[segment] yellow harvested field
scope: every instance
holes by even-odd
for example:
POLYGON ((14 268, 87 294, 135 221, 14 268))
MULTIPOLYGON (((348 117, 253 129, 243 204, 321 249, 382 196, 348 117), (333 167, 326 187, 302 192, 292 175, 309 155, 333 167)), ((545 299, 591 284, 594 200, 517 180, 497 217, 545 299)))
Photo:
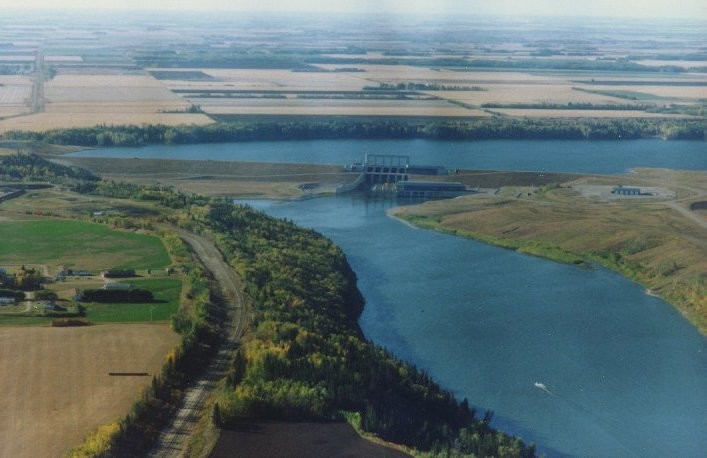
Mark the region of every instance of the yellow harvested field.
POLYGON ((31 96, 31 86, 27 85, 4 85, 0 87, 0 107, 15 105, 25 105, 31 96))
POLYGON ((20 75, 0 75, 0 85, 27 85, 32 86, 32 81, 29 77, 20 75))
MULTIPOLYGON (((614 85, 588 84, 589 80, 598 76, 591 73, 541 73, 506 71, 458 71, 440 68, 428 68, 409 65, 364 65, 321 64, 316 66, 331 72, 294 72, 289 70, 183 68, 178 71, 201 72, 214 79, 205 81, 193 80, 168 80, 160 81, 173 90, 196 91, 182 96, 191 103, 201 106, 205 113, 217 115, 313 115, 469 117, 489 116, 480 105, 493 103, 504 104, 566 104, 570 103, 603 104, 636 104, 645 102, 575 90, 580 87, 592 91, 630 91, 654 94, 658 104, 663 96, 691 102, 704 97, 705 88, 700 86, 632 85, 614 85), (443 90, 417 91, 441 100, 390 100, 327 98, 298 98, 292 93, 298 91, 326 92, 340 91, 360 91, 367 87, 379 87, 383 84, 393 85, 410 83, 482 90, 443 90), (199 97, 199 92, 218 91, 272 91, 285 97, 278 98, 259 94, 238 94, 232 97, 199 97), (361 70, 354 72, 341 72, 343 67, 361 70)), ((650 114, 634 111, 592 110, 571 111, 537 110, 493 110, 510 116, 555 117, 615 117, 619 118, 646 117, 682 117, 650 114)), ((601 81, 625 81, 647 80, 666 83, 699 82, 707 78, 701 75, 660 75, 621 77, 601 75, 601 81)), ((150 71, 175 71, 167 68, 151 68, 150 71)))
POLYGON ((165 87, 157 80, 150 76, 140 75, 58 75, 45 84, 45 96, 48 104, 67 102, 93 102, 97 103, 114 102, 153 102, 158 110, 163 102, 180 102, 180 98, 165 87))
POLYGON ((28 77, 10 75, 12 76, 0 75, 0 118, 8 117, 30 112, 30 107, 32 91, 32 82, 28 77))
POLYGON ((168 125, 197 124, 201 125, 214 122, 204 114, 185 113, 190 103, 172 92, 159 81, 148 75, 92 74, 59 74, 45 83, 44 94, 45 104, 41 113, 28 114, 32 95, 32 83, 29 78, 15 79, 0 76, 0 117, 8 118, 0 120, 0 133, 12 130, 44 131, 50 129, 80 127, 92 127, 98 125, 126 125, 161 124, 168 125))
POLYGON ((575 110, 553 109, 489 109, 489 111, 507 116, 518 117, 571 118, 679 118, 695 118, 688 115, 667 114, 657 113, 651 113, 635 110, 575 110))
POLYGON ((2 118, 18 116, 19 115, 26 114, 30 112, 30 108, 25 105, 19 105, 1 106, 0 104, 0 124, 2 118))
MULTIPOLYGON (((402 65, 352 65, 352 66, 366 71, 361 73, 351 73, 372 82, 401 82, 405 81, 422 82, 428 82, 453 85, 476 84, 523 83, 541 83, 566 82, 566 78, 551 76, 544 76, 521 72, 470 71, 458 71, 402 65)), ((341 65, 316 65, 324 69, 331 70, 341 67, 341 65)))
POLYGON ((81 89, 99 87, 97 88, 114 87, 151 87, 157 89, 163 88, 163 85, 157 80, 151 76, 147 75, 127 75, 105 74, 59 74, 46 83, 48 89, 53 87, 68 88, 76 88, 81 89))
POLYGON ((151 375, 159 372, 166 356, 178 343, 178 336, 166 325, 137 324, 133 325, 107 325, 67 328, 35 327, 16 327, 0 328, 0 428, 0 457, 60 457, 67 449, 80 443, 86 435, 99 426, 122 417, 141 393, 151 382, 151 375), (109 376, 108 372, 147 372, 150 376, 109 376))
MULTIPOLYGON (((289 70, 231 69, 185 68, 180 68, 179 71, 200 71, 214 78, 214 81, 163 80, 163 82, 172 89, 227 89, 250 90, 299 90, 306 89, 329 90, 360 90, 368 83, 365 79, 366 74, 353 72, 325 73, 294 72, 289 70)), ((175 71, 175 69, 151 68, 148 71, 175 71)))
MULTIPOLYGON (((68 102, 56 103, 48 104, 45 109, 46 113, 78 114, 87 113, 104 113, 143 114, 156 113, 154 103, 148 102, 119 103, 115 102, 102 104, 96 103, 78 102, 74 103, 68 102)), ((167 111, 184 111, 184 102, 175 102, 168 104, 166 103, 160 104, 162 112, 167 111)), ((176 113, 167 113, 171 115, 176 113)))
POLYGON ((153 124, 176 125, 192 124, 205 125, 213 122, 209 117, 203 114, 173 113, 114 113, 110 112, 58 113, 45 112, 36 114, 0 120, 0 133, 12 130, 43 131, 52 129, 78 127, 91 127, 99 125, 134 125, 153 124))
POLYGON ((481 85, 486 91, 430 91, 425 93, 468 104, 479 105, 486 103, 591 103, 597 104, 608 103, 617 103, 624 104, 632 102, 623 99, 597 94, 592 94, 574 90, 572 84, 553 84, 495 84, 481 85))
POLYGON ((421 108, 413 105, 407 106, 348 106, 321 104, 323 105, 277 107, 259 106, 220 106, 202 107, 208 114, 219 115, 297 115, 368 116, 430 116, 453 117, 475 117, 490 116, 482 110, 468 109, 451 105, 421 108))

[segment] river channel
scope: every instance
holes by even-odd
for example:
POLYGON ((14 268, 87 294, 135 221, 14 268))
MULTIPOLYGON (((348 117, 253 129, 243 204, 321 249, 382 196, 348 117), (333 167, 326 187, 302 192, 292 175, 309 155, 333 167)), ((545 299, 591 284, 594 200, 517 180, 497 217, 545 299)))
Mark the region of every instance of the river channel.
MULTIPOLYGON (((359 323, 369 339, 429 372, 439 383, 481 410, 494 411, 493 425, 537 444, 540 451, 550 456, 666 456, 699 457, 707 448, 707 340, 670 305, 645 293, 641 286, 603 268, 585 269, 551 262, 448 235, 412 228, 386 215, 394 202, 349 195, 291 202, 247 201, 273 216, 284 217, 317 230, 342 247, 358 277, 359 287, 367 302, 359 323)), ((229 145, 202 145, 119 148, 81 152, 86 156, 102 156, 330 163, 344 163, 360 158, 362 152, 410 155, 414 162, 464 168, 566 171, 596 173, 620 173, 637 166, 705 169, 705 143, 646 140, 631 142, 564 142, 560 141, 438 142, 416 141, 389 141, 258 142, 229 145)))

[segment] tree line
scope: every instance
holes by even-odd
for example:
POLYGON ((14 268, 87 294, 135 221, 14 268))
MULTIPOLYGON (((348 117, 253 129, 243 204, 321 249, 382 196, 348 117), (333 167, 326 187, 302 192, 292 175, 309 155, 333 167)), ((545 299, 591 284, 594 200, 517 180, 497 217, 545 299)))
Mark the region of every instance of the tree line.
POLYGON ((35 181, 66 185, 77 185, 86 182, 95 182, 100 179, 84 169, 78 167, 61 165, 47 160, 35 154, 29 154, 18 152, 15 154, 0 156, 0 181, 19 182, 31 182, 35 181))
POLYGON ((51 144, 72 145, 91 147, 118 146, 138 146, 154 144, 181 144, 283 140, 346 139, 422 139, 445 140, 536 139, 570 139, 574 140, 658 138, 705 140, 705 124, 703 120, 655 118, 605 119, 517 119, 494 117, 463 120, 425 121, 390 119, 347 119, 319 120, 245 121, 223 122, 200 126, 193 125, 177 126, 152 125, 132 126, 105 126, 51 130, 44 132, 13 131, 4 134, 5 139, 42 142, 51 144))

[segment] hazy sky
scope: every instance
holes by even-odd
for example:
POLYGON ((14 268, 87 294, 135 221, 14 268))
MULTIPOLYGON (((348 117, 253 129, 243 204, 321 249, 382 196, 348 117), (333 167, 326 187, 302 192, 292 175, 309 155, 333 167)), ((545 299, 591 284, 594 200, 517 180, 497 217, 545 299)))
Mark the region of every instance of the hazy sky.
POLYGON ((635 17, 695 18, 707 19, 707 0, 291 0, 287 1, 283 0, 0 0, 0 7, 33 8, 86 8, 198 10, 282 11, 364 12, 407 13, 445 13, 539 15, 635 17))

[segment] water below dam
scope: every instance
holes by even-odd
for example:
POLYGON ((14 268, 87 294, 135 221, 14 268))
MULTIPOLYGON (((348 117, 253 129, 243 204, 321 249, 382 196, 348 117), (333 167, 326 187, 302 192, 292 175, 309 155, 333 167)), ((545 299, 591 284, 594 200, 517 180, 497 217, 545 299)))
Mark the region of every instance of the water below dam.
POLYGON ((359 323, 369 339, 425 370, 460 399, 466 397, 479 411, 493 410, 495 426, 537 444, 540 451, 550 456, 701 456, 707 448, 707 348, 706 339, 669 304, 646 294, 643 287, 603 268, 585 269, 556 263, 448 235, 410 227, 386 215, 393 202, 342 195, 294 202, 248 201, 252 205, 276 217, 284 217, 323 233, 345 250, 367 303, 359 323))

